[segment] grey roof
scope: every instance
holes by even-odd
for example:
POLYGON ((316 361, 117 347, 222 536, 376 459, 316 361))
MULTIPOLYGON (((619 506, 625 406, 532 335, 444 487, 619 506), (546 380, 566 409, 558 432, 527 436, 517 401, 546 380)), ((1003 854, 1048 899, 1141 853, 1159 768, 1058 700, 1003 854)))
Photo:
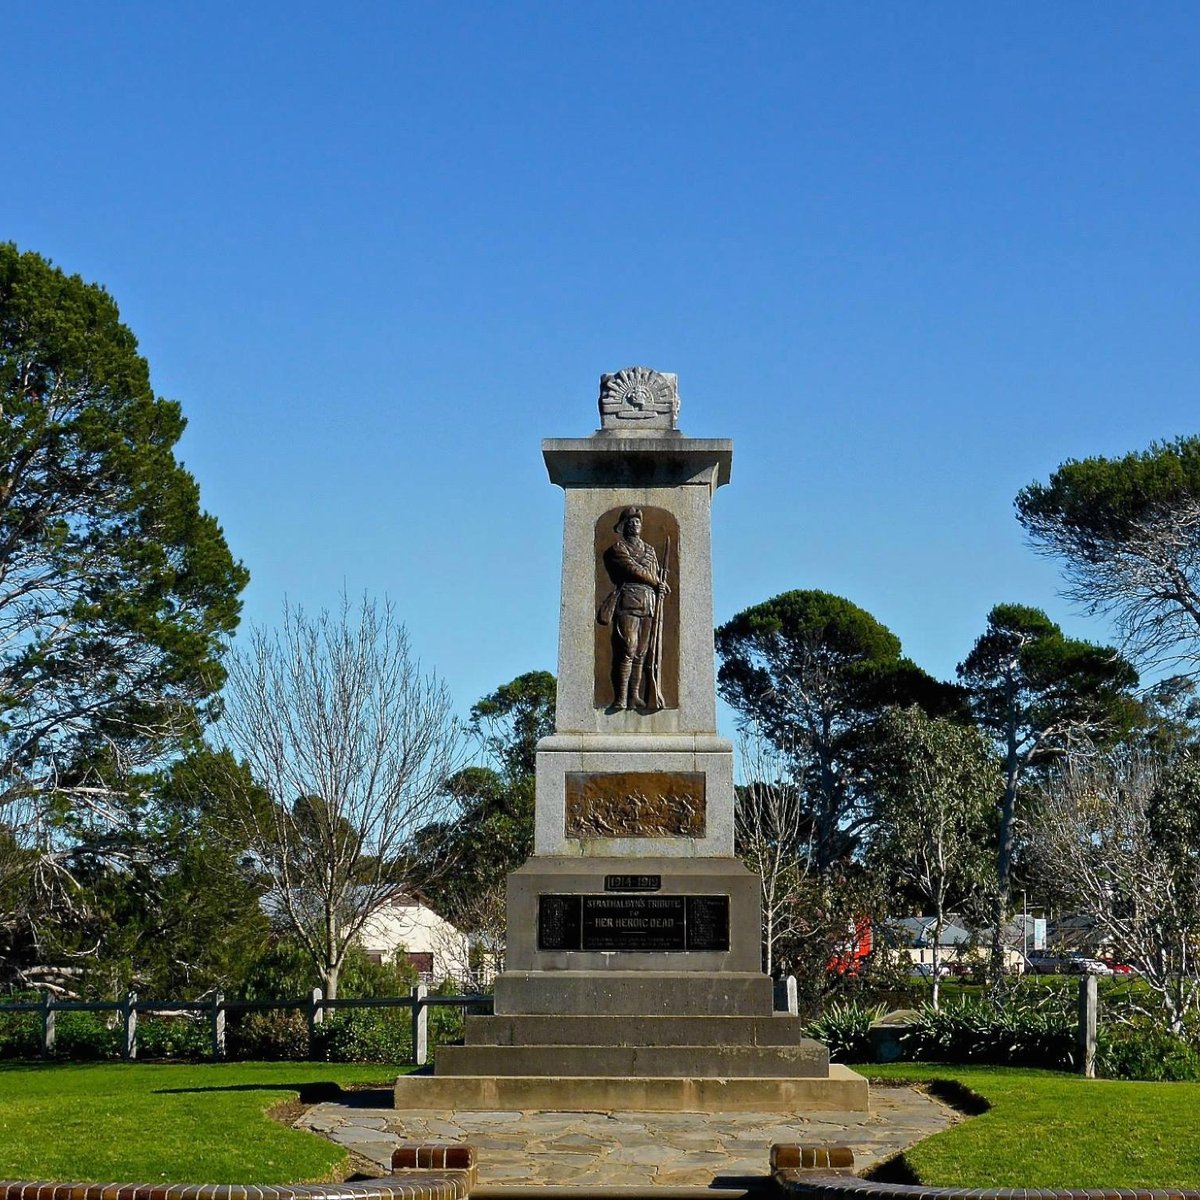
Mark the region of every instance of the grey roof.
MULTIPOLYGON (((924 948, 932 945, 937 918, 930 916, 894 918, 885 923, 886 927, 899 944, 908 944, 915 948, 924 948)), ((948 919, 942 928, 939 942, 940 946, 958 946, 968 944, 972 939, 969 931, 948 919)))

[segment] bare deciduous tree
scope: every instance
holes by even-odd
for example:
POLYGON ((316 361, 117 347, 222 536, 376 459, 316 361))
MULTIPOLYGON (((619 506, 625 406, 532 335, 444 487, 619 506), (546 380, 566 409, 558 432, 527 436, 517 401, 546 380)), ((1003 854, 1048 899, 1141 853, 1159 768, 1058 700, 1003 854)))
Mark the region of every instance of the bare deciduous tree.
MULTIPOLYGON (((457 930, 467 938, 467 953, 463 958, 456 948, 453 956, 448 945, 446 951, 458 978, 479 990, 489 990, 495 978, 504 968, 507 929, 506 912, 506 885, 501 881, 490 885, 474 888, 456 915, 457 930)), ((439 944, 452 940, 443 936, 439 944)))
MULTIPOLYGON (((1031 843, 1040 872, 1066 906, 1093 919, 1097 936, 1118 957, 1135 967, 1161 1002, 1161 1010, 1171 1031, 1180 1032, 1200 1008, 1200 872, 1193 838, 1182 838, 1171 816, 1177 790, 1158 760, 1146 754, 1127 751, 1105 756, 1071 756, 1051 778, 1039 798, 1031 843)), ((1184 802, 1195 807, 1194 778, 1184 802)))
POLYGON ((310 955, 328 998, 336 998, 339 973, 347 950, 370 913, 397 884, 396 867, 417 828, 444 820, 453 801, 441 784, 460 763, 461 740, 446 687, 435 675, 423 673, 391 605, 365 600, 353 607, 344 596, 338 611, 311 616, 289 605, 280 631, 253 630, 249 646, 231 658, 222 731, 226 746, 249 765, 253 777, 272 797, 268 804, 246 795, 235 816, 270 882, 269 904, 310 955))
POLYGON ((776 966, 777 947, 797 938, 801 927, 797 905, 801 881, 813 863, 812 822, 808 817, 802 787, 791 777, 788 759, 764 736, 743 735, 739 740, 738 754, 745 783, 737 792, 735 810, 735 839, 739 857, 761 878, 763 969, 770 975, 776 966))

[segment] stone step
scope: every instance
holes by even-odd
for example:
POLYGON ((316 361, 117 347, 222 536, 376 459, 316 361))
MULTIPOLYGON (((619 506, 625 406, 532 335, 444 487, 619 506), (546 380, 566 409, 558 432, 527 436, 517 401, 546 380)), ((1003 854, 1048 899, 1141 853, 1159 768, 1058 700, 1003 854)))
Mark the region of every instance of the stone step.
POLYGON ((564 971, 506 971, 495 980, 494 1011, 497 1015, 545 1015, 590 1016, 596 1014, 646 1016, 772 1016, 774 1007, 772 979, 758 972, 564 971))
POLYGON ((466 1045, 521 1046, 576 1045, 633 1046, 791 1046, 802 1040, 804 1020, 779 1012, 771 1017, 747 1016, 667 1016, 651 1017, 595 1015, 579 1016, 521 1015, 468 1016, 465 1025, 466 1045))
POLYGON ((485 1110, 716 1112, 786 1112, 798 1114, 813 1111, 867 1112, 869 1091, 866 1079, 840 1064, 832 1064, 827 1077, 699 1079, 693 1078, 634 1078, 566 1076, 400 1076, 395 1087, 396 1109, 485 1110))
POLYGON ((828 1051, 821 1043, 806 1039, 789 1046, 611 1046, 589 1045, 509 1046, 443 1046, 436 1051, 434 1074, 456 1076, 563 1076, 705 1078, 826 1077, 828 1070, 828 1051))

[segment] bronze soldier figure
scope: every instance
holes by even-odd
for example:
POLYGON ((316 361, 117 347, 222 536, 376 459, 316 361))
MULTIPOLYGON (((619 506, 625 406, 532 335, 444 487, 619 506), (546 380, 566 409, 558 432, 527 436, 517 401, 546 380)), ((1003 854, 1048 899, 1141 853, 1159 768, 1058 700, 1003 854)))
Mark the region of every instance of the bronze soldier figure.
POLYGON ((641 696, 643 669, 648 653, 652 655, 658 609, 669 589, 654 548, 641 538, 643 514, 639 508, 630 506, 623 510, 614 529, 620 537, 604 554, 604 563, 614 587, 602 604, 597 619, 601 625, 612 624, 614 710, 643 707, 641 696))

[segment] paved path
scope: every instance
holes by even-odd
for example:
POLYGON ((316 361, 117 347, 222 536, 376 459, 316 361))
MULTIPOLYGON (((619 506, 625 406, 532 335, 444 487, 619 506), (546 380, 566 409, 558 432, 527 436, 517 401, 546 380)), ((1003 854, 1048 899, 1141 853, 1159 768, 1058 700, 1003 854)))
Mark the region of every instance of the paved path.
POLYGON ((854 1149, 856 1170, 861 1170, 952 1124, 959 1115, 929 1096, 906 1087, 872 1087, 870 1113, 821 1113, 808 1116, 745 1113, 714 1115, 632 1112, 597 1113, 394 1110, 388 1091, 355 1092, 344 1103, 322 1103, 308 1110, 295 1124, 318 1133, 379 1166, 388 1167, 393 1146, 402 1141, 468 1142, 478 1148, 480 1183, 493 1184, 546 1183, 590 1185, 710 1185, 718 1180, 767 1175, 769 1147, 774 1142, 841 1142, 854 1149))

